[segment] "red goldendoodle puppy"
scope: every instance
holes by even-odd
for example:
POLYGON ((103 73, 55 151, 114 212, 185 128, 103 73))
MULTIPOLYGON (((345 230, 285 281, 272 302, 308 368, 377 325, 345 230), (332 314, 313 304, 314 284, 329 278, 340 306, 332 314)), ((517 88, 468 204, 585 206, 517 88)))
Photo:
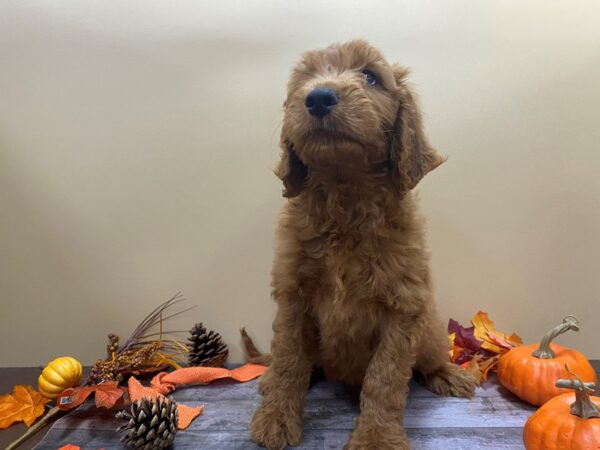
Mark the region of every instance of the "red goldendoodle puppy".
POLYGON ((289 82, 281 137, 282 157, 275 173, 283 180, 286 202, 277 232, 278 241, 272 273, 272 294, 279 307, 273 327, 271 366, 259 384, 263 399, 251 423, 252 439, 271 450, 301 443, 303 404, 313 366, 322 367, 329 378, 361 386, 360 414, 345 449, 404 449, 410 447, 402 424, 408 386, 413 369, 419 372, 425 385, 437 394, 471 397, 476 382, 448 359, 448 338, 437 313, 433 298, 423 220, 419 213, 415 196, 411 191, 423 176, 445 161, 429 144, 423 132, 420 114, 406 79, 407 69, 387 63, 379 51, 363 41, 353 41, 305 53, 294 69, 289 82))

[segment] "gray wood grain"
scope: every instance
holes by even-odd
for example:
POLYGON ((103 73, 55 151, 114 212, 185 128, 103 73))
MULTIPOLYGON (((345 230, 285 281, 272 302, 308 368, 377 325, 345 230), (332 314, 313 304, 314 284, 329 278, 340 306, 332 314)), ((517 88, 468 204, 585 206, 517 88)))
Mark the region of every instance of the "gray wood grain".
MULTIPOLYGON (((468 447, 476 448, 521 449, 521 427, 534 408, 515 399, 493 383, 486 383, 472 400, 441 397, 437 397, 417 384, 412 384, 405 412, 405 426, 415 449, 463 448, 468 447)), ((187 405, 204 404, 205 412, 177 437, 175 449, 201 448, 206 449, 258 449, 248 438, 248 425, 253 413, 260 401, 255 380, 247 383, 220 382, 212 385, 179 389, 173 395, 176 400, 187 405)), ((320 382, 311 388, 306 398, 304 423, 305 437, 300 449, 341 449, 353 427, 355 417, 359 414, 357 392, 340 384, 329 382, 320 382)), ((123 449, 114 430, 120 424, 110 411, 96 409, 91 402, 57 421, 42 443, 36 449, 56 449, 67 443, 77 444, 86 449, 123 449)))
MULTIPOLYGON (((404 427, 410 428, 518 427, 522 426, 535 408, 514 402, 504 404, 487 398, 476 398, 470 401, 461 399, 409 399, 405 412, 404 427)), ((228 402, 202 402, 206 408, 201 417, 190 425, 189 429, 217 431, 225 430, 232 431, 246 430, 250 419, 258 404, 257 400, 232 400, 228 402)), ((334 400, 327 402, 307 401, 305 407, 304 429, 329 430, 352 430, 354 418, 360 413, 357 407, 342 400, 334 400)), ((73 415, 60 420, 55 424, 54 428, 90 428, 110 430, 116 428, 118 422, 111 419, 99 420, 95 413, 83 417, 84 410, 77 415, 73 415)), ((195 405, 200 402, 180 402, 189 405, 195 405)))
MULTIPOLYGON (((431 429, 407 429, 407 433, 412 443, 413 449, 457 450, 474 449, 512 450, 523 449, 520 428, 435 428, 431 429)), ((200 449, 205 450, 256 450, 261 448, 249 441, 247 431, 233 431, 227 432, 187 430, 178 435, 174 446, 176 450, 200 449)), ((85 449, 125 450, 124 446, 116 440, 113 432, 106 430, 66 429, 52 429, 41 444, 35 448, 39 450, 55 450, 67 442, 76 443, 85 449)), ((306 431, 302 444, 293 448, 305 450, 327 449, 338 450, 342 448, 348 437, 348 433, 340 430, 317 431, 306 431)))

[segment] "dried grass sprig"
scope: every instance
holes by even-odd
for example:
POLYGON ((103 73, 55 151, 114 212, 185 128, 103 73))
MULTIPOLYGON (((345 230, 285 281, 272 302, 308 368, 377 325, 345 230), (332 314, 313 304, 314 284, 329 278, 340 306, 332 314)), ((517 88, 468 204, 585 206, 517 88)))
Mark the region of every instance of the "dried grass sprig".
POLYGON ((166 315, 165 313, 179 303, 186 301, 185 297, 179 292, 173 297, 157 307, 145 317, 132 333, 124 344, 119 348, 119 352, 143 346, 145 344, 140 344, 146 339, 158 335, 160 341, 163 336, 177 332, 163 330, 163 322, 187 312, 196 307, 194 306, 166 315), (159 332, 150 333, 148 332, 158 324, 160 328, 159 332))
POLYGON ((175 296, 158 306, 147 315, 134 330, 124 344, 120 345, 118 336, 110 333, 106 360, 96 360, 86 384, 95 384, 101 382, 116 380, 120 382, 128 375, 157 371, 170 367, 177 369, 187 360, 188 346, 178 338, 177 334, 183 332, 164 329, 164 323, 168 320, 190 311, 194 306, 173 312, 173 308, 186 300, 181 293, 177 293, 175 296), (158 327, 158 332, 154 329, 158 327))

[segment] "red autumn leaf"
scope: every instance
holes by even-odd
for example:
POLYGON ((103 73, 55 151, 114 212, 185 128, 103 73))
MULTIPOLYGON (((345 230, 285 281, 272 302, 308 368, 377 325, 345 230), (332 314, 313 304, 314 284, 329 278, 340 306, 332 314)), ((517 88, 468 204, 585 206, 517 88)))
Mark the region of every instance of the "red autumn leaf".
POLYGON ((125 392, 124 388, 119 387, 117 382, 112 381, 90 386, 85 386, 67 389, 60 394, 57 399, 57 406, 61 409, 66 410, 70 410, 75 408, 82 404, 92 393, 95 393, 95 399, 96 407, 101 407, 109 409, 114 407, 123 396, 125 392))
POLYGON ((461 365, 469 362, 475 355, 475 353, 467 349, 459 348, 461 347, 456 347, 455 352, 454 352, 452 361, 456 364, 461 365))
POLYGON ((103 383, 99 385, 95 392, 95 400, 96 406, 109 409, 113 408, 124 396, 125 390, 117 385, 116 381, 112 386, 105 386, 109 383, 103 383))
POLYGON ((460 325, 456 320, 450 319, 448 325, 448 333, 455 333, 455 338, 454 343, 455 345, 471 352, 475 353, 481 349, 482 342, 478 340, 475 336, 475 327, 470 327, 466 328, 460 325))

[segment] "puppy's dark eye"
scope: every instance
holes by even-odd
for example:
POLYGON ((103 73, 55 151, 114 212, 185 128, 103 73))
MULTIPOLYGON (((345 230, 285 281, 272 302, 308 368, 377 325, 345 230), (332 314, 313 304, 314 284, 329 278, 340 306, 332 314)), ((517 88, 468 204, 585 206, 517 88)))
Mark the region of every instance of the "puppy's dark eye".
POLYGON ((375 86, 378 82, 376 75, 371 71, 366 69, 362 71, 362 72, 366 81, 368 85, 373 86, 375 86))

